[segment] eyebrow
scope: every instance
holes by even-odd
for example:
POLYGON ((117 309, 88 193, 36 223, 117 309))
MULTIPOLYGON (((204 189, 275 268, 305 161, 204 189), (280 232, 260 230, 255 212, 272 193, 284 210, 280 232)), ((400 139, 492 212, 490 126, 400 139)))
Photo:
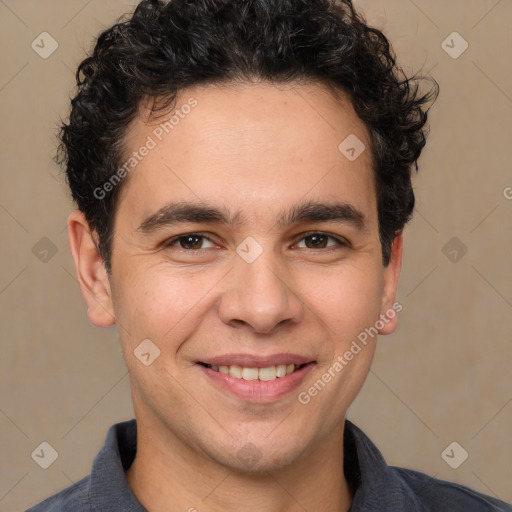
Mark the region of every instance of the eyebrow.
MULTIPOLYGON (((232 213, 224 207, 216 207, 203 203, 173 202, 167 204, 145 219, 136 230, 146 234, 150 234, 162 228, 183 223, 208 223, 232 226, 240 226, 247 222, 240 212, 232 213)), ((310 202, 298 203, 288 210, 283 211, 278 215, 277 226, 284 227, 300 223, 327 222, 332 222, 352 225, 357 228, 363 230, 367 229, 367 217, 352 204, 345 202, 310 202)))

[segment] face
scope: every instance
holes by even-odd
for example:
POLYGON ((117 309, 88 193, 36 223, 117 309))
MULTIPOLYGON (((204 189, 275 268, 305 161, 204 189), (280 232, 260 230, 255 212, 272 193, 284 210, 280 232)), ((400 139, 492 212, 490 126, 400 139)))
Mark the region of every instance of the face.
MULTIPOLYGON (((135 151, 137 161, 124 182, 115 220, 111 280, 107 279, 100 261, 93 253, 85 227, 79 213, 70 219, 71 243, 77 266, 90 320, 101 327, 116 323, 130 377, 136 417, 163 445, 178 445, 200 457, 236 470, 268 470, 283 467, 317 449, 342 425, 347 409, 367 377, 375 346, 375 338, 352 345, 359 335, 390 311, 394 302, 401 257, 401 237, 396 238, 390 264, 383 268, 369 137, 365 128, 344 96, 335 97, 321 85, 282 86, 255 84, 234 87, 204 86, 182 91, 172 113, 148 123, 142 114, 131 126, 126 138, 127 160, 135 151), (367 147, 354 161, 352 151, 337 147, 351 134, 367 147), (162 126, 177 109, 172 125, 162 126)), ((378 324, 381 335, 393 332, 395 317, 378 324)))

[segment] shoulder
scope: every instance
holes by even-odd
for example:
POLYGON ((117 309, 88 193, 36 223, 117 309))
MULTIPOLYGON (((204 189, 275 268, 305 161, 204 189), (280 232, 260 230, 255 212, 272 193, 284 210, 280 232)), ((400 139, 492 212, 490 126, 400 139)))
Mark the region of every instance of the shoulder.
POLYGON ((25 511, 28 512, 94 512, 93 508, 89 503, 87 490, 89 486, 90 476, 88 476, 66 488, 25 511))
POLYGON ((472 511, 479 512, 512 512, 512 504, 508 504, 496 498, 483 494, 463 485, 435 478, 420 472, 408 469, 390 466, 389 470, 395 474, 396 478, 400 479, 405 487, 410 491, 421 504, 425 506, 425 510, 434 510, 438 512, 472 511))
POLYGON ((388 465, 378 449, 362 430, 347 420, 344 435, 344 465, 345 475, 350 476, 356 490, 351 512, 381 512, 386 511, 433 512, 512 512, 512 505, 459 484, 437 479, 419 471, 388 465))
POLYGON ((139 511, 143 510, 131 492, 126 479, 125 470, 133 461, 136 451, 136 423, 134 419, 112 425, 109 429, 103 446, 94 458, 90 474, 84 478, 25 511, 25 512, 96 512, 100 510, 111 510, 139 511))

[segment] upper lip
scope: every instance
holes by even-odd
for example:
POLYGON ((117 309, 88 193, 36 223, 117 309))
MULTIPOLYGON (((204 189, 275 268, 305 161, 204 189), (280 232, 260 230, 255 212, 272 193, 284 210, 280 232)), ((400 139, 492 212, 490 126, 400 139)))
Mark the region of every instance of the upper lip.
POLYGON ((262 368, 281 365, 295 364, 299 365, 307 363, 314 362, 314 359, 301 355, 290 353, 282 353, 265 356, 261 356, 250 354, 239 353, 237 354, 228 354, 211 357, 205 359, 197 360, 196 363, 202 363, 214 366, 229 366, 236 365, 241 367, 256 368, 262 368))

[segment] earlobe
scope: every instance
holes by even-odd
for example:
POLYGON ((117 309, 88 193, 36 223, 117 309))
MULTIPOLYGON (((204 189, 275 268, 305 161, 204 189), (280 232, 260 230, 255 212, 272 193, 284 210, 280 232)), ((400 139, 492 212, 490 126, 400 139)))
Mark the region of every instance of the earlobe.
POLYGON ((75 210, 68 216, 68 234, 71 253, 73 258, 82 295, 87 305, 87 316, 90 322, 99 327, 109 327, 115 323, 110 284, 103 260, 98 251, 94 238, 96 233, 91 230, 85 216, 81 211, 75 210))
POLYGON ((401 231, 395 238, 392 243, 390 260, 388 265, 384 271, 384 281, 381 304, 380 319, 380 325, 384 324, 383 327, 378 329, 379 334, 383 335, 390 334, 396 329, 398 323, 397 312, 401 310, 401 306, 397 307, 395 301, 402 261, 403 243, 403 237, 401 231))

